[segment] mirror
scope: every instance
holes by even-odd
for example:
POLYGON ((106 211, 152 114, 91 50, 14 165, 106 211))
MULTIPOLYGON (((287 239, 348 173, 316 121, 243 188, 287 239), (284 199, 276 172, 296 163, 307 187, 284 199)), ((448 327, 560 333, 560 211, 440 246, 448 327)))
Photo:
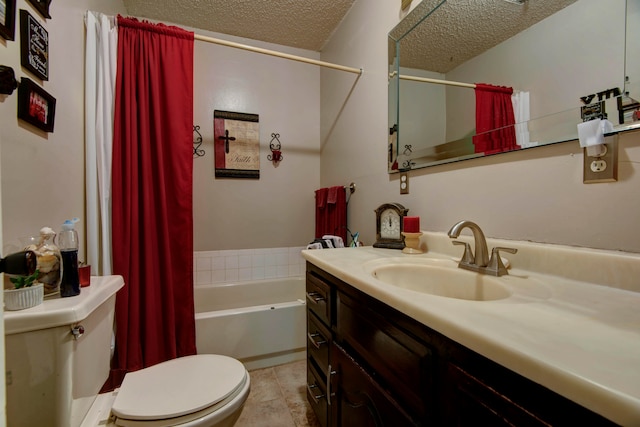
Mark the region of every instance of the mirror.
POLYGON ((549 144, 577 139, 577 127, 585 114, 608 118, 618 131, 632 122, 635 109, 629 106, 640 98, 640 73, 629 71, 631 57, 639 61, 637 35, 640 30, 637 0, 535 0, 423 0, 389 34, 389 173, 419 168, 549 144), (499 129, 490 128, 482 135, 476 134, 476 82, 512 88, 518 100, 514 111, 515 125, 499 129), (517 137, 517 145, 497 150, 477 150, 478 140, 509 131, 517 137), (624 34, 626 18, 634 22, 625 27, 637 32, 632 36, 624 34), (619 105, 627 105, 624 120, 619 121, 619 105), (625 47, 626 51, 628 81, 625 86, 625 47))

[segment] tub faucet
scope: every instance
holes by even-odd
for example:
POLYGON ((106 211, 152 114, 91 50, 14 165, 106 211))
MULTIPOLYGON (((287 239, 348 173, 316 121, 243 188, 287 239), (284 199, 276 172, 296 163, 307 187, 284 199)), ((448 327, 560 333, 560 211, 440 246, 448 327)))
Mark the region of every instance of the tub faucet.
POLYGON ((472 252, 468 243, 453 240, 453 244, 464 245, 465 249, 463 256, 458 265, 461 268, 477 272, 483 274, 488 274, 496 276, 500 276, 508 273, 506 268, 502 262, 499 251, 513 253, 517 253, 516 249, 511 248, 497 247, 493 248, 490 260, 488 254, 488 249, 485 236, 480 227, 472 221, 464 220, 455 224, 448 232, 448 236, 453 239, 458 238, 463 228, 468 228, 473 232, 475 248, 475 252, 472 252))

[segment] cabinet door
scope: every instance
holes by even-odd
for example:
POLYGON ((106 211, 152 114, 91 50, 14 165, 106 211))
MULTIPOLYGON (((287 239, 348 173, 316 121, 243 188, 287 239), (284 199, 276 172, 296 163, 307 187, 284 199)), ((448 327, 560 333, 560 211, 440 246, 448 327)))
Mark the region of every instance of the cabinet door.
POLYGON ((400 317, 398 313, 373 301, 353 297, 338 291, 336 299, 337 337, 336 341, 353 354, 360 363, 366 367, 369 372, 374 373, 378 383, 391 392, 409 413, 422 420, 426 420, 435 418, 432 402, 437 393, 434 384, 436 365, 435 351, 429 346, 400 326, 400 317))
POLYGON ((387 393, 337 344, 332 343, 331 350, 331 377, 329 381, 330 414, 332 421, 332 426, 356 427, 395 427, 414 426, 418 425, 408 416, 391 396, 387 393))
POLYGON ((496 427, 521 426, 539 427, 552 425, 545 422, 530 412, 519 406, 509 399, 470 374, 453 364, 447 363, 447 384, 449 388, 445 404, 448 414, 448 421, 447 425, 461 427, 491 426, 496 427))

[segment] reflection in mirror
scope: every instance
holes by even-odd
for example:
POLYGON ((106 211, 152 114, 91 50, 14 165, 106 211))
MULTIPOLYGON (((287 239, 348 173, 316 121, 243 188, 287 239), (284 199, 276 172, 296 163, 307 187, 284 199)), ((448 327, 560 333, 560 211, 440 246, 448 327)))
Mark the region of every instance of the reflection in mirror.
MULTIPOLYGON (((524 1, 522 5, 506 1, 452 0, 424 0, 389 33, 389 171, 430 166, 512 150, 577 139, 577 126, 587 112, 604 117, 619 126, 617 95, 623 92, 625 71, 625 0, 546 0, 524 1), (483 136, 478 134, 476 101, 477 83, 511 88, 514 93, 512 125, 499 124, 484 128, 483 136), (517 143, 505 148, 488 148, 477 142, 489 139, 501 140, 504 133, 515 136, 517 143), (605 111, 593 112, 594 105, 605 111), (591 103, 590 108, 580 108, 591 103)), ((626 50, 638 49, 636 37, 627 39, 626 50)), ((632 26, 638 31, 638 18, 632 26)), ((640 75, 634 72, 636 79, 640 84, 640 75)), ((627 0, 637 4, 640 0, 627 0)))

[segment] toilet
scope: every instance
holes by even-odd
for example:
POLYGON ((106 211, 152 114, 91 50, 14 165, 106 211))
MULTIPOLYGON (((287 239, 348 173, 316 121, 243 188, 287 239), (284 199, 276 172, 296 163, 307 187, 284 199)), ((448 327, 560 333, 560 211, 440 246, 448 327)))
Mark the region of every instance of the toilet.
POLYGON ((250 377, 243 364, 237 360, 223 355, 201 354, 173 359, 126 375, 120 387, 111 393, 97 394, 109 375, 111 339, 115 308, 115 294, 124 284, 120 275, 91 278, 91 286, 84 288, 78 297, 51 299, 32 309, 4 313, 5 326, 7 425, 78 427, 142 426, 157 427, 179 426, 188 427, 232 427, 238 419, 250 390, 250 377))

